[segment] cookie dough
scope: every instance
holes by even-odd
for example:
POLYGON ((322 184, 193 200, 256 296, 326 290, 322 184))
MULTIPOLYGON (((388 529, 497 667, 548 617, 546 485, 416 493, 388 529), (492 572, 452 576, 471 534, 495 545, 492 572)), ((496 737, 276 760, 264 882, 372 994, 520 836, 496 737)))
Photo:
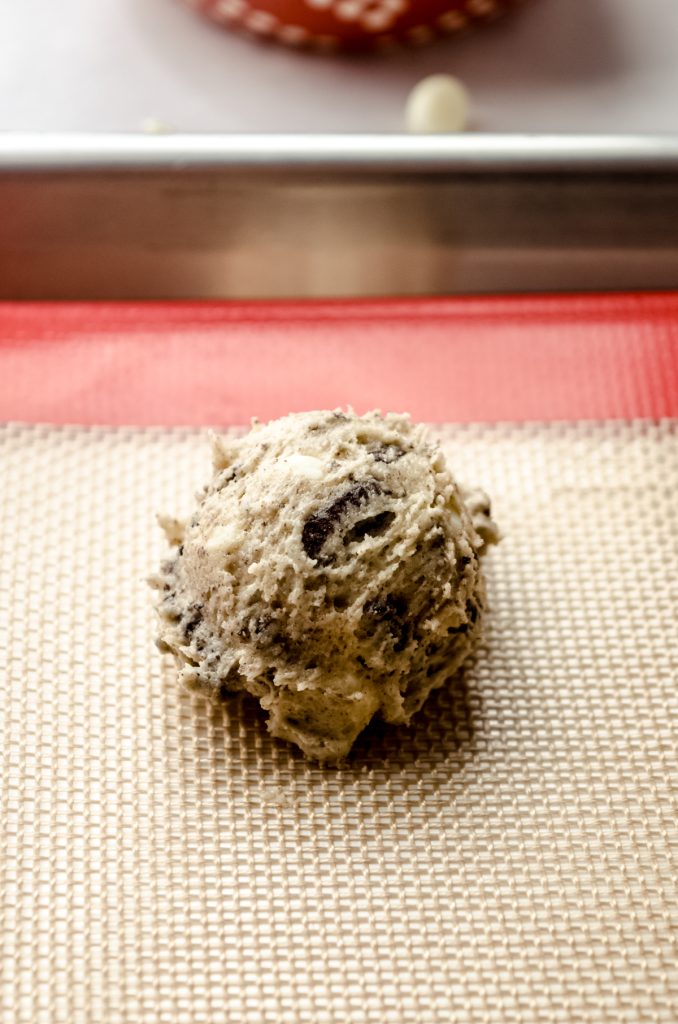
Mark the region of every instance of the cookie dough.
POLYGON ((461 666, 480 634, 486 594, 478 555, 497 536, 486 495, 475 490, 465 499, 447 467, 442 451, 422 426, 413 425, 407 416, 324 411, 290 415, 264 425, 255 424, 246 436, 213 439, 213 475, 190 522, 161 520, 174 551, 151 582, 158 592, 159 648, 173 654, 183 683, 223 699, 242 690, 254 695, 267 713, 271 734, 296 744, 311 758, 330 763, 342 759, 375 713, 390 723, 408 723, 433 689, 442 685, 461 666))

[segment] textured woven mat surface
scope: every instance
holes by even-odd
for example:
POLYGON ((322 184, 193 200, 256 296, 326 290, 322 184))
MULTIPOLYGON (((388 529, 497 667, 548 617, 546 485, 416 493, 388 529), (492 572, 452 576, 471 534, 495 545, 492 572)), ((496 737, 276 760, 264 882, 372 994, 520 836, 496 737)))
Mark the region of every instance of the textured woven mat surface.
POLYGON ((370 729, 347 767, 320 770, 268 737, 253 707, 236 702, 222 711, 177 690, 172 669, 154 650, 152 598, 143 581, 164 550, 154 512, 186 510, 208 471, 208 445, 201 432, 5 426, 0 432, 0 617, 0 758, 3 778, 0 812, 0 989, 4 1022, 293 1022, 357 1024, 416 1022, 675 1022, 678 1017, 677 750, 678 431, 675 424, 619 423, 444 428, 452 467, 460 478, 487 486, 505 539, 487 559, 492 607, 484 646, 457 686, 432 698, 411 730, 370 729))

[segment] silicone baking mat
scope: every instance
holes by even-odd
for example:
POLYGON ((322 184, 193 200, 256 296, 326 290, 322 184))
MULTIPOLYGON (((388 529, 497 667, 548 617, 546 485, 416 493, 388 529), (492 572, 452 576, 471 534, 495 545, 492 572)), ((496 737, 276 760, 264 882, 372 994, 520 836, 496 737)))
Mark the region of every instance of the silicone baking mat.
POLYGON ((673 1022, 678 1018, 677 709, 678 298, 651 296, 300 307, 6 307, 0 310, 0 415, 11 422, 0 428, 0 674, 0 913, 0 993, 6 1022, 342 1022, 673 1022), (172 669, 154 649, 152 597, 143 580, 163 555, 155 511, 184 511, 210 471, 204 421, 224 425, 284 411, 288 408, 347 401, 403 407, 433 421, 458 477, 488 487, 504 537, 487 561, 491 609, 483 645, 455 685, 431 698, 410 730, 371 726, 346 766, 320 769, 268 736, 255 708, 241 701, 217 709, 177 688, 172 669))

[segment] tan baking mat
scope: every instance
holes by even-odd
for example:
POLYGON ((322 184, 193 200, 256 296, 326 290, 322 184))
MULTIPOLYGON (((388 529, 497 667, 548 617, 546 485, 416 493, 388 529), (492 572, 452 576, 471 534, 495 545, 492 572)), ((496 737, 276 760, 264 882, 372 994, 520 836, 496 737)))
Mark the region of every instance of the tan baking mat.
POLYGON ((0 979, 5 1022, 82 1022, 313 1022, 674 1022, 678 1019, 676 750, 678 430, 672 423, 447 428, 451 464, 461 478, 488 486, 505 539, 488 558, 492 609, 486 642, 460 684, 432 699, 411 731, 374 728, 363 740, 349 767, 322 770, 269 739, 254 709, 235 703, 222 712, 176 689, 172 669, 154 650, 151 594, 143 583, 164 549, 153 512, 189 509, 193 489, 207 478, 209 455, 204 435, 190 432, 80 430, 9 426, 0 432, 1 471, 0 668, 2 674, 1 937, 0 979))

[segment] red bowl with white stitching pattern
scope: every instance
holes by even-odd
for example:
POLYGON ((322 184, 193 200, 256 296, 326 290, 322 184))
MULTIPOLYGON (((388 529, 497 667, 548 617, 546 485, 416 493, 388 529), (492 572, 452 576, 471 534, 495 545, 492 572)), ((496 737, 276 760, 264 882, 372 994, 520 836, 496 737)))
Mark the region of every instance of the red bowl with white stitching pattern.
POLYGON ((327 51, 341 48, 362 49, 383 49, 404 44, 422 45, 441 35, 454 34, 475 24, 492 20, 522 0, 188 0, 192 6, 223 25, 243 29, 254 35, 296 46, 304 46, 327 51))

